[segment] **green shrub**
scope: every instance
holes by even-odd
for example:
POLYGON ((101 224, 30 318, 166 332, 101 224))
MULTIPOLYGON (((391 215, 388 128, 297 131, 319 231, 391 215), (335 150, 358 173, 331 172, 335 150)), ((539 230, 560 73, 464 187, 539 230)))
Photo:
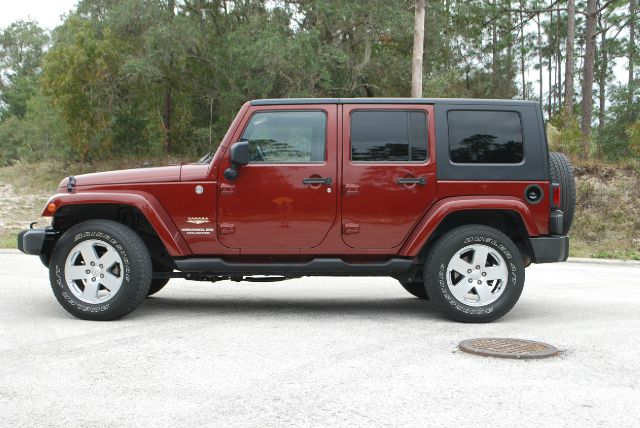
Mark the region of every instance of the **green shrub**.
POLYGON ((573 120, 564 123, 552 120, 547 123, 547 136, 550 150, 560 152, 572 156, 576 156, 583 150, 582 143, 582 136, 577 121, 573 120))

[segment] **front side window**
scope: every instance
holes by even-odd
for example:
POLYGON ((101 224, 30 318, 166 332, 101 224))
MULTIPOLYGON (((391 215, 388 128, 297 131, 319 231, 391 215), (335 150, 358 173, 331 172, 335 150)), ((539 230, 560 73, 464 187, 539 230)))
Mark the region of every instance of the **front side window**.
POLYGON ((515 112, 497 111, 485 111, 460 110, 448 112, 449 147, 451 160, 456 163, 477 163, 510 164, 522 162, 524 157, 522 128, 519 114, 515 112))
POLYGON ((242 136, 242 140, 249 141, 250 163, 316 163, 325 161, 326 129, 326 115, 319 111, 274 111, 272 112, 261 112, 253 115, 242 136))
POLYGON ((393 110, 395 111, 352 111, 350 120, 351 124, 350 132, 351 138, 351 161, 368 162, 426 162, 428 141, 427 134, 427 118, 425 112, 421 111, 393 110))

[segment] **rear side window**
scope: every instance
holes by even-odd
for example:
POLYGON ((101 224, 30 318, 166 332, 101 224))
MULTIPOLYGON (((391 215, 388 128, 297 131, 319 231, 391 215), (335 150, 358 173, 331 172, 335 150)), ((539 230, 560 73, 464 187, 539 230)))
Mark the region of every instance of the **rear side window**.
POLYGON ((481 163, 508 164, 521 163, 524 157, 522 128, 519 114, 515 112, 497 111, 483 111, 461 110, 448 112, 448 124, 450 159, 456 163, 481 163))
POLYGON ((352 161, 367 162, 424 162, 427 158, 428 139, 427 134, 427 118, 424 111, 403 111, 399 110, 389 111, 352 111, 350 120, 351 124, 350 134, 351 138, 351 157, 352 161))
POLYGON ((273 112, 261 112, 253 115, 242 136, 242 140, 249 141, 250 163, 312 163, 323 162, 325 158, 326 124, 326 116, 324 112, 318 111, 275 111, 273 112))

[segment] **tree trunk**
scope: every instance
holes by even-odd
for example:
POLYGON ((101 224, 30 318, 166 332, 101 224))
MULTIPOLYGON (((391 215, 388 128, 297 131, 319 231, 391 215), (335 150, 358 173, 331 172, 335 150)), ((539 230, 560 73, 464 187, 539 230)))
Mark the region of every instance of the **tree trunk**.
POLYGON ((593 88, 594 74, 595 52, 595 32, 597 9, 597 0, 587 0, 585 35, 585 44, 582 91, 582 104, 581 127, 583 141, 584 155, 588 158, 591 133, 591 128, 593 101, 593 88))
POLYGON ((521 59, 521 68, 522 90, 522 98, 527 99, 526 85, 525 54, 524 26, 522 9, 524 9, 524 0, 520 0, 520 11, 519 15, 520 23, 520 37, 521 59))
POLYGON ((628 110, 630 110, 633 101, 634 75, 634 64, 636 49, 635 43, 636 17, 636 0, 629 0, 629 17, 630 21, 629 28, 628 60, 628 110))
POLYGON ((608 56, 606 44, 607 41, 606 36, 606 29, 602 28, 601 33, 601 41, 600 45, 601 55, 601 64, 599 72, 599 114, 598 116, 599 120, 598 125, 599 131, 603 129, 605 125, 606 93, 606 80, 608 68, 608 56))
POLYGON ((451 49, 450 36, 449 32, 453 27, 451 23, 451 9, 450 0, 445 0, 444 3, 445 18, 444 33, 444 40, 445 52, 444 56, 445 70, 451 70, 451 49))
POLYGON ((548 84, 549 88, 548 97, 548 117, 551 118, 553 111, 552 112, 553 96, 553 60, 552 62, 553 43, 551 29, 553 26, 553 12, 550 15, 550 21, 548 37, 548 84))
MULTIPOLYGON (((491 25, 492 37, 492 66, 491 87, 492 97, 498 98, 496 95, 496 91, 498 79, 498 64, 497 41, 498 43, 497 34, 497 26, 494 19, 491 25)), ((496 0, 493 0, 492 4, 493 4, 495 11, 496 5, 496 0)))
POLYGON ((510 83, 501 89, 501 97, 507 96, 511 98, 514 94, 511 92, 512 82, 514 82, 516 75, 514 67, 515 64, 513 50, 513 39, 511 31, 512 22, 511 5, 511 0, 507 0, 505 5, 509 11, 507 14, 506 31, 502 31, 502 39, 507 38, 508 43, 507 46, 507 62, 506 66, 507 76, 505 80, 510 83))
POLYGON ((423 78, 422 74, 423 68, 424 44, 424 28, 425 18, 426 0, 416 0, 415 5, 414 37, 413 46, 412 74, 411 97, 416 98, 422 97, 423 81, 422 83, 423 78))
MULTIPOLYGON (((162 114, 163 136, 163 144, 165 152, 171 152, 172 148, 171 129, 172 103, 172 85, 168 76, 165 76, 165 83, 163 107, 162 114)), ((168 0, 168 17, 169 21, 173 20, 175 5, 175 0, 168 0)), ((169 71, 173 66, 173 57, 169 53, 168 68, 169 71)))
POLYGON ((574 55, 575 33, 575 0, 568 0, 567 9, 568 9, 567 14, 568 21, 567 26, 567 43, 566 50, 565 73, 565 94, 564 98, 565 106, 565 112, 568 118, 571 118, 573 113, 574 72, 574 55))
POLYGON ((561 25, 561 12, 559 11, 557 12, 556 41, 556 67, 557 75, 556 79, 557 81, 556 85, 557 89, 557 111, 561 111, 562 99, 562 64, 561 41, 560 35, 561 25))
POLYGON ((538 13, 537 18, 537 29, 538 37, 537 35, 538 51, 539 78, 540 83, 539 86, 539 101, 542 109, 544 109, 543 94, 543 64, 542 43, 541 24, 540 17, 540 13, 538 13))

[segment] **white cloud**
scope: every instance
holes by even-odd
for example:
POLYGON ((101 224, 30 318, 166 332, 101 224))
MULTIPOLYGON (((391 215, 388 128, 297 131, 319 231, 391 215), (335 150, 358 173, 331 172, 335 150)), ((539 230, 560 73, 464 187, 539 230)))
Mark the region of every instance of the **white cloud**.
POLYGON ((17 20, 35 20, 40 26, 50 30, 54 28, 62 22, 61 15, 69 12, 76 4, 78 0, 0 0, 0 28, 5 28, 13 22, 17 20))

